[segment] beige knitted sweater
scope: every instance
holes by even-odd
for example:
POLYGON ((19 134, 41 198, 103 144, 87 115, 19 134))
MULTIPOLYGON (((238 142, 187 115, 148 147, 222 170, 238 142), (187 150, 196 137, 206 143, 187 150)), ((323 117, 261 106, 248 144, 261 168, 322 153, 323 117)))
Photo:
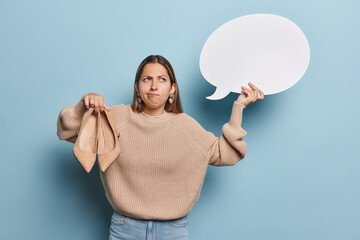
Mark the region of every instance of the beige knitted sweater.
MULTIPOLYGON (((126 216, 139 219, 168 220, 182 217, 188 215, 199 198, 208 164, 216 166, 232 166, 245 157, 246 149, 246 144, 243 138, 247 133, 241 126, 243 110, 245 106, 234 101, 230 121, 222 126, 222 135, 218 138, 212 133, 207 131, 195 120, 185 113, 176 114, 168 111, 164 116, 158 117, 147 116, 141 113, 134 113, 129 104, 125 104, 111 106, 111 113, 114 118, 119 135, 121 153, 111 166, 105 172, 99 171, 102 183, 104 187, 107 199, 115 211, 126 216)), ((71 142, 75 142, 83 114, 88 110, 81 104, 65 107, 59 114, 57 124, 57 132, 59 139, 71 142)))

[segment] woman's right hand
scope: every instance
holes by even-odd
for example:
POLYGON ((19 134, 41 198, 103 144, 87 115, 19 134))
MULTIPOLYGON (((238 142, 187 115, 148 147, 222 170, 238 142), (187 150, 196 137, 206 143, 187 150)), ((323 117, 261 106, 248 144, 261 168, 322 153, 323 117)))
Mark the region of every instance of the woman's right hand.
POLYGON ((94 111, 97 113, 98 110, 103 111, 105 110, 110 111, 110 107, 105 104, 103 96, 100 95, 95 93, 88 93, 83 96, 83 102, 86 108, 87 109, 92 108, 96 109, 94 111))

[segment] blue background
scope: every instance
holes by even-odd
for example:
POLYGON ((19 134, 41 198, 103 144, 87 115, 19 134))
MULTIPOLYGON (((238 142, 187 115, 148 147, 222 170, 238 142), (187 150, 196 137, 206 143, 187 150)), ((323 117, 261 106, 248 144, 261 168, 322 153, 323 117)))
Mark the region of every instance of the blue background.
POLYGON ((359 1, 266 0, 192 1, 121 1, 37 0, 32 1, 0 0, 0 24, 1 134, 2 170, 1 174, 0 239, 61 239, 92 240, 107 239, 112 211, 101 184, 97 163, 91 173, 87 174, 72 155, 73 144, 59 140, 56 134, 56 120, 61 109, 66 106, 76 104, 85 93, 94 92, 103 95, 108 105, 131 103, 136 69, 142 59, 151 54, 162 54, 172 63, 177 77, 184 111, 195 119, 206 129, 220 137, 222 125, 229 120, 232 104, 239 94, 232 93, 222 100, 214 101, 204 99, 215 91, 215 87, 204 80, 199 69, 199 57, 203 45, 212 32, 227 21, 246 14, 261 13, 277 14, 288 18, 297 24, 307 36, 311 50, 310 65, 302 80, 285 92, 267 96, 244 109, 243 127, 248 133, 245 139, 249 148, 245 159, 231 167, 209 167, 200 198, 189 215, 190 239, 243 239, 247 240, 284 239, 360 239, 359 142, 359 41, 359 1))

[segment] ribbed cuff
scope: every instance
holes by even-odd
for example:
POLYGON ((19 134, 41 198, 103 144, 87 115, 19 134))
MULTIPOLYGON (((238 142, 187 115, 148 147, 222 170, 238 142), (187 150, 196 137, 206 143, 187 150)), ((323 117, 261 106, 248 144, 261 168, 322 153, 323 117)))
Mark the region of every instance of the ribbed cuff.
POLYGON ((247 135, 247 131, 246 131, 241 127, 234 127, 232 126, 228 123, 227 123, 223 125, 222 130, 224 134, 229 141, 236 141, 240 139, 241 139, 247 135))
POLYGON ((74 109, 73 113, 76 117, 81 118, 84 116, 84 115, 88 110, 85 105, 82 99, 77 105, 73 105, 74 109))
POLYGON ((243 110, 246 106, 242 104, 235 101, 234 102, 232 107, 232 111, 230 119, 229 124, 234 127, 241 127, 242 119, 243 110))

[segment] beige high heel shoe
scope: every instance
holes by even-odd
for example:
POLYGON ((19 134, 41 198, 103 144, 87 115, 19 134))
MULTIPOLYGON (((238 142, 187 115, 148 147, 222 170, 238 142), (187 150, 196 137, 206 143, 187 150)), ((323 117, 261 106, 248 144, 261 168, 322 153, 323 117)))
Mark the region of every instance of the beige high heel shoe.
POLYGON ((75 142, 73 149, 73 153, 75 157, 85 170, 89 173, 95 163, 96 159, 97 137, 97 115, 94 111, 94 108, 85 113, 82 119, 78 136, 75 142))
POLYGON ((101 171, 105 172, 110 165, 114 162, 119 155, 121 151, 118 136, 119 136, 116 128, 114 120, 112 114, 105 110, 102 112, 99 111, 98 116, 98 122, 97 143, 98 141, 97 150, 98 161, 101 171))

